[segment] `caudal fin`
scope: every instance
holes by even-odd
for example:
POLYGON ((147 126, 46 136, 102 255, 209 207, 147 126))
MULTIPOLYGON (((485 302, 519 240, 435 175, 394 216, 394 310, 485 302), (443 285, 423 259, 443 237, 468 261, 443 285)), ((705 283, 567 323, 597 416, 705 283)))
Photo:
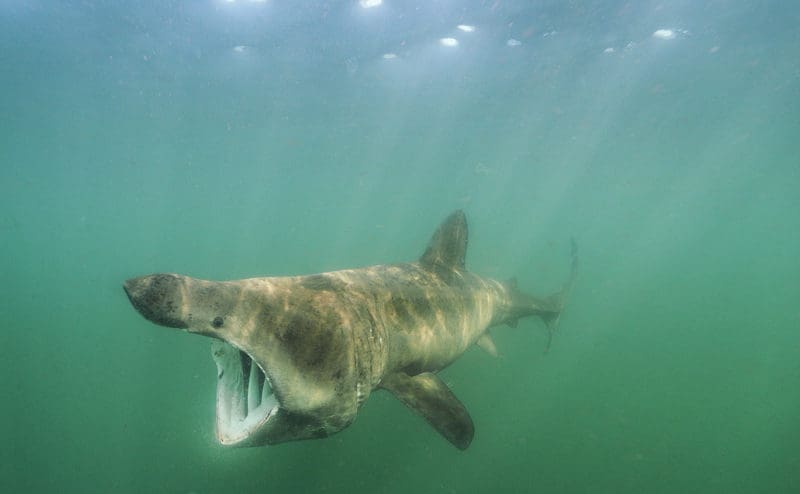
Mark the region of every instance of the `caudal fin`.
POLYGON ((540 316, 545 323, 548 333, 548 339, 545 351, 546 354, 551 346, 553 335, 557 328, 560 317, 568 299, 576 278, 578 265, 577 244, 574 238, 571 238, 571 266, 570 275, 560 291, 548 297, 544 305, 548 307, 548 310, 540 312, 540 316))
POLYGON ((542 298, 533 296, 523 292, 517 288, 516 282, 513 278, 505 283, 504 286, 511 299, 510 307, 500 322, 515 328, 518 319, 529 316, 539 316, 544 322, 548 331, 548 339, 545 354, 550 349, 553 335, 557 328, 560 317, 568 299, 576 278, 578 265, 577 246, 575 240, 571 238, 571 268, 569 277, 559 291, 547 297, 542 298))

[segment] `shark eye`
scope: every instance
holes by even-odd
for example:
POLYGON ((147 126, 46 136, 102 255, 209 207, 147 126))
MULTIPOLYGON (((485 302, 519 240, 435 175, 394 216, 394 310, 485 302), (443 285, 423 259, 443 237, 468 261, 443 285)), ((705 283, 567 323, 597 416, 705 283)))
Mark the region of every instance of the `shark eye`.
POLYGON ((224 322, 223 318, 220 316, 218 316, 214 318, 212 322, 212 326, 215 328, 219 328, 223 326, 224 322))

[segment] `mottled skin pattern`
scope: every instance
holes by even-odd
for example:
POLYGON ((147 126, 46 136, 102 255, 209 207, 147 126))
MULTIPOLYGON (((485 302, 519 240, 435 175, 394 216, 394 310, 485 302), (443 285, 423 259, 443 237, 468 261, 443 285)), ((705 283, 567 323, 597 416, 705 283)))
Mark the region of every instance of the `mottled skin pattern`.
POLYGON ((237 445, 253 445, 327 436, 352 423, 360 404, 378 387, 386 387, 426 419, 460 449, 467 447, 472 437, 472 424, 465 409, 434 373, 451 364, 494 325, 515 323, 518 318, 537 314, 552 323, 563 306, 563 295, 540 300, 520 293, 513 285, 475 276, 464 268, 467 232, 465 216, 458 210, 440 226, 420 262, 377 266, 304 276, 256 278, 225 282, 206 281, 173 274, 158 274, 127 280, 125 287, 131 301, 142 315, 155 323, 221 339, 248 354, 267 373, 280 407, 259 431, 237 445))

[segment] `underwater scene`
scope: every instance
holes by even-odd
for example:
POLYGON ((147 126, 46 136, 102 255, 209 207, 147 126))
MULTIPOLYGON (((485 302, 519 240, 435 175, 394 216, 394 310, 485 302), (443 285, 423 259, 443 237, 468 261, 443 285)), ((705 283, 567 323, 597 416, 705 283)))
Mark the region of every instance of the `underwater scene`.
POLYGON ((0 8, 0 310, 3 323, 0 491, 37 493, 484 492, 601 493, 799 493, 800 479, 800 4, 779 1, 343 0, 2 0, 0 8))

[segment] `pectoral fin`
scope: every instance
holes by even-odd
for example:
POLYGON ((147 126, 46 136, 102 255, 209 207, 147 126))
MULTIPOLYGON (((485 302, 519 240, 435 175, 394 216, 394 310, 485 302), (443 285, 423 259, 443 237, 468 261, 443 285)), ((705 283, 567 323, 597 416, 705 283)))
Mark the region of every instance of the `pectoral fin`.
POLYGON ((435 429, 454 445, 462 450, 466 449, 470 444, 474 434, 474 427, 471 419, 466 409, 442 380, 432 373, 423 373, 411 377, 401 371, 386 377, 380 385, 391 392, 407 406, 427 420, 435 429))

